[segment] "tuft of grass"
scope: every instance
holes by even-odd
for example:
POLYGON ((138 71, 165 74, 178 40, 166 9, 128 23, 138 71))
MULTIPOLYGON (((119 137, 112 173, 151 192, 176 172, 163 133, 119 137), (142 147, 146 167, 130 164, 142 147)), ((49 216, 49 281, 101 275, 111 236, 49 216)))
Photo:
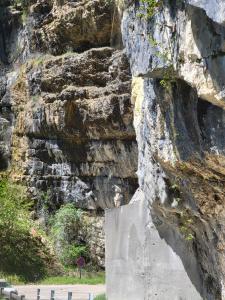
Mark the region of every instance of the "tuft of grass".
MULTIPOLYGON (((93 273, 89 272, 86 272, 81 279, 77 276, 79 275, 69 276, 65 275, 61 276, 55 276, 47 277, 43 279, 36 282, 29 282, 30 283, 35 284, 52 285, 81 284, 91 284, 89 285, 105 284, 105 273, 103 272, 97 272, 93 273)), ((15 285, 21 285, 29 283, 27 281, 26 283, 23 279, 16 275, 7 275, 0 273, 0 278, 5 278, 10 284, 15 285)))
MULTIPOLYGON (((19 277, 20 276, 14 275, 8 275, 1 273, 0 274, 0 278, 3 278, 8 282, 14 285, 21 285, 25 284, 24 280, 19 277)), ((1 297, 0 299, 1 300, 1 297)))
POLYGON ((106 295, 104 294, 102 294, 97 296, 93 299, 96 300, 107 300, 106 297, 106 295))
POLYGON ((48 277, 38 282, 38 284, 50 285, 73 284, 88 284, 92 285, 103 284, 105 283, 105 274, 103 273, 93 275, 85 276, 82 278, 70 276, 60 276, 48 277))
POLYGON ((105 284, 105 273, 103 272, 99 272, 95 273, 85 273, 81 279, 77 276, 57 276, 47 277, 43 279, 36 282, 26 282, 18 276, 14 275, 9 276, 0 273, 0 278, 4 278, 10 283, 13 285, 22 285, 31 283, 34 284, 54 285, 67 284, 88 284, 92 285, 101 284, 105 284))

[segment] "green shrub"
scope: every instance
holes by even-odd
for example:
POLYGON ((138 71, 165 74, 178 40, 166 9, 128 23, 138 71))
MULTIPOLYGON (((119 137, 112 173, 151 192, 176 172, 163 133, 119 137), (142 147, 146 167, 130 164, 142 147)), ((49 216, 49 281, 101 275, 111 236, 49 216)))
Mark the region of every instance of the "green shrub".
POLYGON ((82 225, 81 222, 81 218, 83 213, 80 209, 76 209, 73 204, 67 204, 63 206, 56 212, 56 213, 54 217, 50 220, 51 230, 51 234, 56 244, 60 242, 60 246, 67 246, 67 245, 72 243, 78 237, 80 229, 82 225))
POLYGON ((74 265, 76 259, 80 256, 84 256, 87 261, 89 256, 87 247, 85 244, 85 226, 82 219, 83 213, 80 209, 76 209, 73 204, 66 204, 59 209, 56 213, 54 217, 50 220, 51 228, 50 233, 54 242, 56 251, 62 263, 66 266, 74 265))
POLYGON ((139 10, 140 10, 139 16, 142 17, 148 18, 152 18, 160 7, 162 7, 162 0, 140 0, 141 5, 139 10))
POLYGON ((85 246, 78 245, 74 244, 70 245, 65 246, 61 254, 61 260, 63 264, 67 266, 74 265, 76 261, 76 259, 80 257, 80 256, 87 257, 88 255, 87 251, 87 247, 85 246))
POLYGON ((25 190, 22 186, 10 183, 8 180, 5 179, 0 181, 0 227, 1 241, 3 241, 9 237, 13 232, 20 231, 22 234, 28 231, 30 227, 29 214, 29 208, 31 207, 31 203, 27 199, 25 190))
POLYGON ((40 237, 32 235, 31 230, 34 226, 30 217, 30 209, 32 204, 27 198, 25 189, 21 186, 4 179, 0 181, 0 241, 1 245, 0 250, 0 272, 10 275, 14 274, 20 277, 25 281, 33 281, 43 277, 46 273, 46 260, 48 260, 48 252, 43 245, 40 237))

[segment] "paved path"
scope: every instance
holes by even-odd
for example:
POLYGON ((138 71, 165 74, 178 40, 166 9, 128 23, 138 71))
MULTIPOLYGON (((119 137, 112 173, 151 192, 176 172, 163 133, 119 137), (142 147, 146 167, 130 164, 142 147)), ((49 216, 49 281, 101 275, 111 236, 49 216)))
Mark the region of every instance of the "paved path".
POLYGON ((90 292, 91 293, 95 295, 94 296, 105 293, 105 285, 23 285, 21 286, 14 286, 17 288, 19 295, 25 295, 27 300, 36 300, 37 293, 37 289, 40 288, 41 292, 41 300, 50 300, 50 294, 51 290, 55 290, 55 300, 67 300, 68 291, 73 293, 73 295, 72 299, 75 300, 88 300, 88 296, 90 292))

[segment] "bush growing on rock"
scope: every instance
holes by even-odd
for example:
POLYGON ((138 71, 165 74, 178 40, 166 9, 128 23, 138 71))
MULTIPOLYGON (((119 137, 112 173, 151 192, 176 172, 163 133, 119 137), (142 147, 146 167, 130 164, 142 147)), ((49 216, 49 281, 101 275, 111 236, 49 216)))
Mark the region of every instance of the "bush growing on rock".
POLYGON ((50 220, 49 224, 50 228, 50 235, 53 241, 55 250, 62 264, 68 266, 74 266, 76 259, 80 256, 84 256, 89 267, 93 267, 97 270, 104 268, 104 234, 102 229, 103 227, 103 217, 97 217, 91 213, 76 208, 73 204, 69 203, 70 204, 63 205, 50 220))
POLYGON ((0 241, 1 245, 0 250, 0 272, 7 275, 11 275, 13 274, 18 276, 25 281, 34 281, 43 277, 47 274, 48 268, 52 263, 49 257, 49 249, 46 248, 37 230, 35 230, 34 225, 30 217, 30 210, 32 203, 28 201, 24 187, 12 183, 5 179, 0 181, 0 241))
POLYGON ((72 244, 73 245, 68 245, 64 247, 61 256, 61 260, 64 265, 69 266, 73 266, 78 258, 78 257, 82 256, 83 257, 88 257, 88 255, 87 246, 82 245, 72 244))
POLYGON ((66 204, 60 208, 50 222, 51 224, 51 235, 57 252, 62 263, 67 266, 74 265, 75 260, 80 256, 84 256, 87 260, 89 259, 88 248, 86 244, 86 227, 83 221, 84 212, 80 209, 76 209, 73 204, 66 204))

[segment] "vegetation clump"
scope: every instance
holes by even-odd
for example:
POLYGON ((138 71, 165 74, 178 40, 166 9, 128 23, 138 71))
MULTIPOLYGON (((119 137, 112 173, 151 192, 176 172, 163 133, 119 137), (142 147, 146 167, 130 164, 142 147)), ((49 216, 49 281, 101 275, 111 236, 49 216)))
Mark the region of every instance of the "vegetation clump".
POLYGON ((101 294, 103 295, 99 295, 94 298, 94 300, 106 300, 107 299, 105 294, 101 294))
MULTIPOLYGON (((174 41, 175 36, 172 36, 171 40, 169 43, 169 49, 164 49, 164 48, 163 44, 157 41, 153 36, 149 35, 149 42, 155 51, 154 55, 158 58, 165 64, 168 65, 164 68, 163 73, 163 75, 160 81, 160 85, 167 90, 169 90, 171 86, 171 84, 175 82, 176 80, 175 72, 173 64, 172 53, 172 44, 174 41)), ((160 9, 163 8, 163 1, 161 0, 140 0, 140 3, 139 12, 138 16, 147 20, 153 18, 160 9)))
POLYGON ((49 258, 49 251, 44 244, 30 216, 31 206, 32 208, 32 202, 28 200, 25 189, 22 185, 15 184, 6 179, 0 180, 0 241, 1 245, 0 250, 0 272, 5 275, 16 275, 24 281, 35 281, 46 276, 48 268, 52 263, 51 258, 49 258))
POLYGON ((148 19, 153 17, 157 11, 157 10, 161 8, 163 4, 162 0, 141 0, 140 3, 139 12, 140 10, 139 16, 148 19))
POLYGON ((63 206, 57 211, 55 215, 50 222, 51 226, 51 234, 55 247, 56 251, 59 256, 61 263, 66 266, 74 266, 75 262, 78 257, 83 256, 88 262, 89 258, 89 252, 86 243, 85 233, 83 219, 83 211, 75 208, 73 204, 70 203, 63 206))

